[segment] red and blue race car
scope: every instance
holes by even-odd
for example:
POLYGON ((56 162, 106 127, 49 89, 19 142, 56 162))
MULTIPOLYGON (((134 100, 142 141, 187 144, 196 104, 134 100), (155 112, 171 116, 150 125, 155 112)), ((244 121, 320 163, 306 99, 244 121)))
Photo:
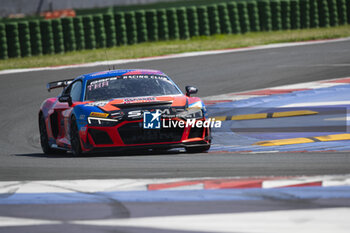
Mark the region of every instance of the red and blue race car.
POLYGON ((210 127, 206 123, 206 109, 200 98, 190 96, 197 93, 197 88, 186 85, 186 94, 183 94, 173 81, 165 74, 156 70, 136 70, 119 70, 105 71, 83 75, 72 80, 65 80, 49 83, 47 87, 49 91, 54 88, 65 87, 59 97, 49 98, 42 103, 39 113, 39 125, 41 146, 44 153, 49 154, 65 151, 70 151, 75 155, 90 152, 106 152, 127 149, 143 149, 164 150, 172 148, 184 148, 189 152, 200 152, 207 151, 210 147, 211 140, 210 135, 210 127))

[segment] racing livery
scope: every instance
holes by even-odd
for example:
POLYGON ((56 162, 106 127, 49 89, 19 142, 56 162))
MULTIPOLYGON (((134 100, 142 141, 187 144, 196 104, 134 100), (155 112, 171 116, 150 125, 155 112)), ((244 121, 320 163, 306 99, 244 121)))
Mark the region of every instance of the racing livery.
POLYGON ((97 72, 80 76, 72 80, 65 80, 49 83, 47 87, 49 91, 55 88, 63 87, 64 89, 59 97, 49 98, 42 103, 39 113, 39 126, 41 146, 44 153, 48 154, 65 151, 70 151, 75 155, 91 152, 101 152, 116 151, 124 149, 167 149, 181 147, 185 148, 188 152, 202 152, 210 149, 210 126, 203 124, 198 124, 206 121, 206 109, 200 98, 190 96, 197 93, 196 87, 186 86, 186 94, 183 94, 173 81, 166 75, 160 71, 154 70, 117 70, 97 72))

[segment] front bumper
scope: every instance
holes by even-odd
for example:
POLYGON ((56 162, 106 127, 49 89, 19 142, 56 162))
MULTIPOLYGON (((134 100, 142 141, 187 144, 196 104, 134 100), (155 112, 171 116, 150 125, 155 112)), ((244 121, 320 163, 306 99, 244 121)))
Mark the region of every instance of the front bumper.
POLYGON ((113 152, 134 151, 138 151, 154 149, 163 149, 184 148, 194 147, 210 145, 211 144, 207 141, 201 140, 203 141, 199 141, 188 143, 179 143, 159 144, 140 145, 134 146, 125 146, 105 147, 98 147, 91 149, 93 150, 86 151, 83 153, 109 153, 113 152))
MULTIPOLYGON (((210 129, 205 127, 199 128, 188 126, 190 127, 177 128, 143 129, 143 120, 137 120, 135 121, 124 121, 114 126, 108 127, 87 126, 80 130, 80 135, 83 152, 105 152, 125 150, 158 149, 157 148, 165 149, 193 147, 200 146, 210 145, 210 129)), ((203 121, 206 119, 201 119, 197 121, 203 121)), ((177 121, 181 121, 181 119, 176 119, 177 121)))

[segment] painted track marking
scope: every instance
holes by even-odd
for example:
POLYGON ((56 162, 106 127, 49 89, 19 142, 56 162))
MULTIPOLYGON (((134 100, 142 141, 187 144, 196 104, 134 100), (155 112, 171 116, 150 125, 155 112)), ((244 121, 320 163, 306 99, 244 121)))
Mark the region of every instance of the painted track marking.
POLYGON ((313 137, 295 138, 285 139, 281 139, 265 141, 261 141, 253 144, 253 145, 266 146, 279 146, 297 144, 309 143, 318 142, 324 142, 337 141, 350 140, 350 134, 333 134, 335 135, 330 135, 313 137))
POLYGON ((5 217, 0 216, 0 227, 14 227, 23 226, 42 225, 61 224, 61 222, 60 221, 56 221, 39 219, 23 218, 5 217))
POLYGON ((249 114, 230 116, 215 116, 210 118, 213 122, 214 120, 221 121, 226 121, 233 120, 237 121, 242 120, 246 120, 265 119, 272 118, 291 117, 300 116, 313 115, 318 114, 318 112, 309 110, 300 110, 296 111, 289 111, 279 112, 263 113, 249 114))

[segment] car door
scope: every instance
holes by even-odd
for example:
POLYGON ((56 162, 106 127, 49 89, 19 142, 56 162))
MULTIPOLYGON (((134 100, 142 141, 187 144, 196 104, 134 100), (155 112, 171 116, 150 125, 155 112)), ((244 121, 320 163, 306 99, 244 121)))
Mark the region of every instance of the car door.
POLYGON ((82 81, 80 80, 76 80, 67 87, 62 94, 63 95, 68 95, 71 97, 72 101, 72 105, 71 105, 67 102, 57 102, 56 106, 55 107, 55 111, 57 111, 57 115, 59 116, 59 133, 57 139, 57 145, 66 147, 71 144, 70 143, 69 131, 71 114, 75 104, 73 103, 79 102, 81 97, 82 89, 82 81))

